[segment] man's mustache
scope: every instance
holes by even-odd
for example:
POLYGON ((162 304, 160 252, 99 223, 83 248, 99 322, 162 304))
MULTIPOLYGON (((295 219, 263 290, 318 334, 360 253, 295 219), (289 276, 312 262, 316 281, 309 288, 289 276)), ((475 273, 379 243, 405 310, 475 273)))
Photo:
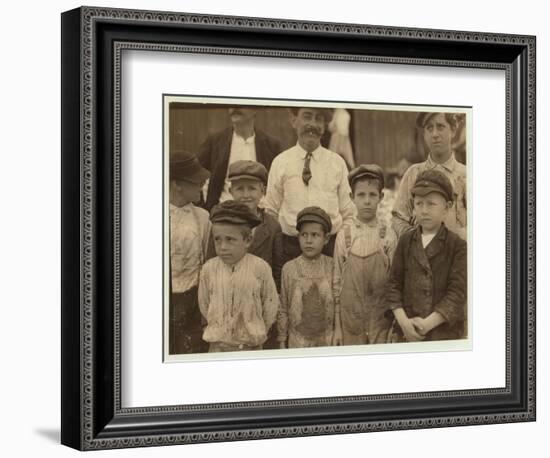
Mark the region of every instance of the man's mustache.
POLYGON ((302 132, 305 134, 310 134, 314 135, 321 136, 322 134, 320 129, 314 126, 307 126, 303 128, 302 132))

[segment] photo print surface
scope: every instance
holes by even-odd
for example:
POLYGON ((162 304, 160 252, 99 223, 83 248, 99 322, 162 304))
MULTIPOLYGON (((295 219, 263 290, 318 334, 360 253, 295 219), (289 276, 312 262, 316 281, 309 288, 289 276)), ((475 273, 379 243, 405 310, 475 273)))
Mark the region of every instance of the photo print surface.
POLYGON ((467 107, 361 104, 295 100, 245 99, 164 95, 164 270, 164 361, 173 361, 390 352, 470 350, 468 290, 468 201, 468 171, 472 164, 469 131, 472 109, 467 107))

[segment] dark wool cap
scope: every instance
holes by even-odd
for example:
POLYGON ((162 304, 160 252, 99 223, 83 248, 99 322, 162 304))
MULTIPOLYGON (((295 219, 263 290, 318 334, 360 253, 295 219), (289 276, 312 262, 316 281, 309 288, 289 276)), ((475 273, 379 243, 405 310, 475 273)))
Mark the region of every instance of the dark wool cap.
POLYGON ((313 207, 307 207, 300 211, 297 216, 296 228, 299 230, 300 226, 304 223, 308 222, 312 222, 321 224, 329 234, 332 228, 332 224, 331 220, 329 216, 324 210, 319 207, 311 206, 313 207))
POLYGON ((384 175, 383 171, 381 167, 375 164, 363 164, 350 171, 348 176, 348 180, 351 187, 353 188, 353 185, 358 179, 367 177, 374 178, 380 180, 381 186, 383 189, 384 185, 384 175))
POLYGON ((436 192, 444 196, 447 201, 454 201, 454 194, 452 184, 445 174, 436 170, 426 170, 419 174, 411 191, 413 197, 416 195, 421 196, 425 196, 432 192, 436 192))
POLYGON ((245 204, 239 203, 233 200, 228 200, 214 206, 210 212, 210 219, 212 223, 221 223, 241 225, 247 225, 252 228, 257 226, 262 223, 262 220, 249 209, 245 204))
POLYGON ((181 151, 172 153, 170 163, 170 180, 182 180, 201 185, 210 177, 210 172, 206 169, 202 167, 195 155, 186 151, 181 151))
POLYGON ((228 181, 235 181, 241 179, 251 179, 259 181, 265 184, 267 184, 268 173, 266 168, 259 162, 248 160, 240 160, 230 164, 228 171, 228 181))

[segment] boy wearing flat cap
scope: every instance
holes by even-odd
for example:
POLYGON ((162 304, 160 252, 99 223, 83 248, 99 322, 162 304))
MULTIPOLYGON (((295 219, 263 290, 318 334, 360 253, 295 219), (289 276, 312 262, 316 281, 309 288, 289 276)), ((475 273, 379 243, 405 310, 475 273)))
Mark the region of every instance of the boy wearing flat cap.
POLYGON ((404 174, 401 181, 392 212, 392 226, 399 237, 418 224, 414 217, 411 191, 420 172, 428 170, 436 170, 444 174, 450 181, 453 189, 452 198, 452 205, 446 215, 445 222, 446 226, 465 240, 467 235, 467 205, 466 166, 455 159, 452 143, 457 131, 457 114, 450 113, 425 112, 418 115, 417 126, 422 129, 425 143, 430 153, 426 161, 410 166, 404 174))
POLYGON ((296 227, 298 234, 298 238, 302 254, 284 265, 282 273, 281 298, 281 306, 277 317, 278 337, 280 348, 298 348, 324 346, 330 345, 332 340, 334 320, 334 304, 332 294, 332 281, 333 259, 321 253, 328 242, 332 226, 330 216, 319 207, 307 207, 298 213, 296 227))
POLYGON ((413 196, 414 211, 418 224, 416 230, 405 233, 399 240, 393 259, 385 297, 386 307, 393 312, 397 326, 393 326, 399 341, 448 340, 464 338, 464 325, 467 294, 467 244, 458 235, 447 228, 444 222, 453 206, 453 188, 449 179, 441 171, 429 170, 419 174, 411 191, 413 196))
POLYGON ((204 209, 194 206, 192 203, 199 200, 201 188, 209 175, 208 171, 201 166, 195 156, 188 152, 177 152, 172 154, 169 169, 169 186, 170 250, 170 284, 171 290, 169 310, 169 354, 193 353, 206 351, 206 346, 202 339, 201 316, 198 306, 197 292, 200 271, 205 259, 206 250, 210 228, 209 215, 204 209))
POLYGON ((279 302, 279 298, 270 267, 264 260, 248 253, 252 238, 252 229, 262 222, 245 204, 230 200, 213 207, 210 214, 215 249, 217 256, 207 261, 202 270, 199 285, 199 307, 207 323, 203 336, 204 341, 209 342, 209 352, 223 352, 261 349, 267 338, 267 332, 276 319, 279 302))
MULTIPOLYGON (((261 163, 247 160, 240 160, 231 164, 228 171, 229 191, 235 201, 245 204, 262 222, 253 229, 253 236, 248 252, 263 259, 271 266, 278 291, 280 288, 280 280, 282 265, 282 234, 280 225, 276 219, 259 206, 261 200, 264 195, 268 172, 261 163)), ((216 256, 213 241, 211 237, 207 254, 207 259, 216 256)))
POLYGON ((397 241, 394 231, 377 218, 378 205, 383 198, 384 178, 382 169, 377 164, 364 164, 352 170, 348 177, 351 189, 351 197, 357 209, 357 215, 351 223, 346 223, 337 235, 334 258, 333 290, 335 303, 335 324, 334 345, 357 345, 384 342, 390 323, 384 315, 383 298, 391 261, 397 241))

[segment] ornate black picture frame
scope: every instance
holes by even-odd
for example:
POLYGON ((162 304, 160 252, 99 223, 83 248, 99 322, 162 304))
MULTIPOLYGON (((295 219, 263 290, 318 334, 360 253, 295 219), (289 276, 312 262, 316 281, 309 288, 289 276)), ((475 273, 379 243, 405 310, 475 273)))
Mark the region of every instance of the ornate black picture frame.
POLYGON ((82 7, 62 14, 62 443, 83 450, 391 430, 526 421, 535 421, 535 37, 526 36, 282 20, 82 7), (505 70, 506 80, 506 384, 504 388, 346 397, 131 408, 121 407, 120 296, 121 263, 120 60, 124 49, 366 62, 505 70))

